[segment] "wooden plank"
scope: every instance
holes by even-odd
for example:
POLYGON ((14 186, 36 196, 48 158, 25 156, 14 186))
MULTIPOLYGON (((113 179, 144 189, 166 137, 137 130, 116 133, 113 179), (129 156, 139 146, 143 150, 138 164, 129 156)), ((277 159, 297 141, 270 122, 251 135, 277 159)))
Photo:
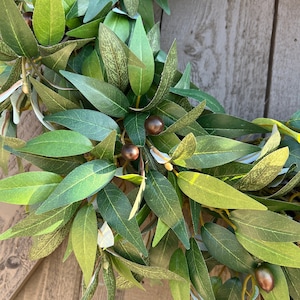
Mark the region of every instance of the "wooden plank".
POLYGON ((272 118, 278 118, 286 121, 294 112, 300 109, 300 87, 299 83, 300 79, 300 55, 300 33, 299 29, 300 25, 300 8, 298 0, 279 0, 277 22, 275 36, 275 41, 270 94, 268 116, 272 118))
POLYGON ((182 72, 189 61, 192 67, 192 79, 200 88, 217 98, 225 107, 227 113, 251 120, 256 117, 263 117, 268 67, 269 52, 272 29, 274 1, 270 0, 262 1, 258 0, 246 1, 241 0, 231 1, 216 0, 212 1, 198 0, 170 0, 171 16, 164 15, 162 22, 162 48, 167 51, 175 37, 177 41, 179 68, 182 72))

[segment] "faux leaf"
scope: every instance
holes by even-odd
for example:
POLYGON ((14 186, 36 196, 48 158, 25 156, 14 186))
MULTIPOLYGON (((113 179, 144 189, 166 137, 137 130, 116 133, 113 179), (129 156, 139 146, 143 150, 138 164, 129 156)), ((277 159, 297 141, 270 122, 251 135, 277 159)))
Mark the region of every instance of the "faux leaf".
POLYGON ((218 290, 216 298, 218 299, 216 300, 229 300, 227 299, 234 300, 239 300, 241 299, 242 291, 242 284, 239 278, 234 277, 229 279, 218 289, 218 290))
POLYGON ((245 194, 238 191, 231 186, 216 178, 211 176, 195 172, 187 171, 183 171, 178 174, 178 184, 181 190, 189 197, 193 200, 207 206, 211 207, 227 209, 245 209, 266 210, 265 206, 254 200, 245 194))
POLYGON ((90 55, 85 59, 84 60, 82 66, 82 74, 88 77, 90 77, 95 78, 99 80, 104 81, 103 69, 102 64, 100 60, 99 56, 96 50, 94 49, 90 55))
POLYGON ((81 154, 88 152, 93 148, 90 140, 78 132, 66 130, 56 130, 54 131, 46 132, 28 141, 24 147, 16 149, 21 152, 23 152, 40 155, 51 157, 58 157, 71 156, 81 154))
POLYGON ((139 0, 124 0, 124 4, 128 13, 130 17, 133 17, 137 12, 139 4, 139 0))
POLYGON ((37 212, 38 214, 49 211, 54 209, 60 207, 82 200, 94 194, 108 184, 113 177, 115 172, 115 167, 113 164, 103 160, 92 160, 78 167, 68 174, 61 182, 52 193, 38 209, 37 212))
POLYGON ((191 133, 190 133, 182 139, 182 140, 176 148, 172 154, 172 160, 176 161, 176 159, 179 159, 183 160, 188 158, 191 157, 194 153, 196 149, 196 140, 195 136, 191 133))
POLYGON ((71 236, 73 248, 74 253, 82 271, 85 284, 87 286, 91 278, 93 273, 96 256, 97 246, 97 220, 95 211, 92 205, 86 205, 81 207, 74 218, 71 230, 71 236))
POLYGON ((170 10, 168 3, 168 0, 155 0, 158 5, 162 8, 167 15, 170 15, 171 11, 170 13, 170 10))
POLYGON ((0 34, 5 44, 9 46, 14 52, 20 56, 25 56, 30 58, 38 56, 38 49, 36 40, 30 28, 26 24, 18 8, 13 0, 1 0, 0 3, 1 10, 0 11, 0 34))
POLYGON ((290 296, 294 299, 296 299, 300 298, 300 288, 299 283, 300 273, 300 269, 298 268, 290 268, 284 267, 283 270, 288 284, 290 296))
POLYGON ((262 158, 263 157, 269 153, 275 150, 280 144, 281 138, 280 134, 276 125, 273 126, 273 127, 271 136, 268 139, 266 143, 263 147, 261 151, 261 153, 258 159, 262 158))
POLYGON ((144 125, 145 121, 149 114, 145 113, 136 113, 135 112, 127 114, 124 120, 124 126, 129 137, 133 144, 137 146, 143 147, 145 145, 146 137, 146 133, 144 125))
POLYGON ((128 38, 130 33, 130 24, 128 20, 127 16, 119 14, 113 11, 110 11, 105 18, 104 22, 103 23, 108 27, 125 43, 128 38))
POLYGON ((297 222, 284 215, 267 210, 267 211, 238 210, 237 210, 230 212, 230 218, 236 226, 238 232, 245 236, 255 239, 272 242, 295 242, 300 241, 300 226, 299 222, 297 222))
POLYGON ((17 58, 17 54, 7 45, 1 40, 0 43, 0 61, 11 61, 17 58))
POLYGON ((108 115, 115 117, 123 117, 126 115, 129 104, 127 97, 116 87, 110 84, 96 79, 73 73, 65 71, 59 72, 74 85, 94 106, 100 111, 108 115))
POLYGON ((84 23, 87 23, 98 15, 101 15, 101 12, 107 8, 107 7, 110 8, 116 1, 117 0, 110 1, 112 0, 96 0, 92 1, 88 1, 88 7, 84 16, 84 20, 83 18, 84 23))
POLYGON ((201 229, 201 235, 204 243, 208 250, 211 255, 221 263, 238 272, 249 273, 255 265, 255 261, 251 256, 241 245, 237 240, 234 234, 224 227, 213 223, 206 223, 201 229))
POLYGON ((129 201, 125 194, 113 184, 108 184, 105 188, 100 191, 97 196, 97 200, 99 211, 102 216, 107 223, 123 237, 126 239, 136 247, 142 252, 144 256, 148 256, 148 253, 143 241, 137 222, 135 218, 128 220, 129 215, 131 210, 131 206, 129 201))
POLYGON ((99 273, 101 269, 101 264, 97 264, 99 265, 96 267, 93 275, 88 286, 87 287, 84 291, 83 296, 82 294, 81 300, 91 300, 93 297, 98 286, 99 282, 99 273))
POLYGON ((97 37, 98 34, 99 24, 101 20, 102 19, 97 19, 95 20, 90 22, 82 25, 70 30, 71 31, 66 32, 66 36, 67 35, 71 37, 82 38, 88 38, 97 37))
POLYGON ((152 49, 153 54, 156 55, 160 50, 160 23, 158 22, 148 31, 147 36, 148 39, 151 47, 152 49))
POLYGON ((105 253, 104 252, 103 259, 103 279, 106 287, 107 293, 107 300, 113 300, 115 299, 116 289, 116 280, 110 256, 105 253))

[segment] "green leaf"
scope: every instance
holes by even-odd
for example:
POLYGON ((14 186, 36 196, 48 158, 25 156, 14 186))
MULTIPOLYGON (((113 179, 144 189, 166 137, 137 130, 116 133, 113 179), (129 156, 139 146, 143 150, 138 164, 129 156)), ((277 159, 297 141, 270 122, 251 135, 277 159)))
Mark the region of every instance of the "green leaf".
POLYGON ((31 205, 42 201, 47 198, 56 187, 61 181, 62 177, 56 174, 48 172, 37 171, 35 172, 21 173, 0 180, 0 194, 1 202, 22 205, 31 205))
POLYGON ((25 219, 23 219, 15 225, 0 235, 0 240, 4 240, 10 238, 18 237, 23 236, 34 236, 47 234, 52 232, 62 227, 69 222, 69 221, 73 216, 79 206, 80 205, 76 203, 63 208, 56 209, 38 216, 34 213, 29 214, 25 219))
POLYGON ((114 185, 109 183, 106 187, 99 192, 97 196, 97 200, 99 211, 105 221, 115 230, 123 237, 135 246, 139 251, 143 253, 144 256, 148 256, 148 252, 143 242, 142 236, 139 229, 137 222, 135 218, 128 220, 129 215, 131 210, 131 206, 129 201, 125 194, 114 185))
POLYGON ((268 209, 265 206, 254 200, 245 194, 242 193, 220 180, 211 176, 199 173, 188 171, 183 171, 178 174, 178 184, 181 190, 189 197, 193 200, 204 205, 211 207, 227 209, 247 209, 264 210, 268 209))
POLYGON ((53 113, 64 110, 71 109, 75 109, 79 107, 77 104, 62 96, 46 86, 42 83, 30 76, 29 78, 35 90, 36 90, 42 101, 46 106, 49 112, 53 113))
POLYGON ((34 9, 33 18, 33 27, 35 35, 38 39, 39 43, 45 46, 49 45, 53 45, 59 43, 63 37, 65 30, 65 14, 63 6, 61 0, 51 0, 51 3, 47 0, 36 0, 34 9))
POLYGON ((146 93, 149 89, 153 81, 154 75, 154 59, 151 47, 145 31, 141 17, 139 16, 136 21, 133 32, 131 36, 129 48, 143 63, 145 65, 145 69, 137 66, 131 65, 128 66, 128 71, 130 84, 133 91, 138 97, 146 93))
POLYGON ((196 233, 197 235, 199 231, 200 219, 199 217, 201 212, 201 205, 197 202, 190 199, 189 198, 190 211, 191 215, 191 219, 195 235, 196 233))
POLYGON ((183 160, 188 158, 192 156, 194 153, 196 149, 196 140, 195 136, 191 133, 187 135, 186 135, 178 145, 172 154, 172 159, 176 164, 176 160, 179 159, 183 160))
POLYGON ((271 136, 269 137, 267 141, 262 148, 261 153, 258 159, 258 160, 268 154, 277 149, 280 144, 281 140, 281 136, 276 125, 274 125, 271 136))
POLYGON ((151 28, 147 34, 147 37, 153 53, 155 56, 160 50, 160 23, 158 22, 151 28))
POLYGON ((81 298, 81 300, 92 300, 93 297, 97 289, 99 282, 99 273, 101 269, 102 265, 99 263, 95 270, 90 282, 86 289, 85 289, 81 298))
POLYGON ((110 84, 96 79, 81 75, 65 71, 59 72, 74 85, 87 99, 90 102, 100 111, 108 115, 115 117, 124 117, 126 114, 129 106, 129 102, 126 96, 116 87, 110 84))
POLYGON ((164 11, 167 15, 170 15, 171 11, 170 13, 169 3, 168 5, 168 0, 155 0, 155 1, 164 11))
POLYGON ((294 299, 299 299, 300 297, 300 288, 299 283, 300 273, 300 269, 298 268, 293 268, 283 267, 283 269, 287 282, 289 290, 290 296, 294 299))
POLYGON ((295 221, 284 215, 270 211, 235 210, 230 213, 230 218, 237 228, 237 232, 241 233, 241 234, 250 238, 256 239, 264 241, 275 242, 295 242, 300 241, 300 223, 295 221))
POLYGON ((203 168, 209 168, 225 164, 231 162, 244 156, 248 154, 253 153, 260 150, 259 147, 234 140, 221 137, 208 135, 196 137, 197 146, 193 156, 184 160, 178 160, 174 162, 181 166, 189 168, 201 170, 203 168))
POLYGON ((118 132, 120 131, 118 124, 110 117, 103 113, 97 111, 86 109, 70 109, 72 110, 62 111, 45 117, 44 120, 57 123, 66 127, 72 130, 80 133, 84 135, 90 139, 97 141, 102 141, 114 130, 118 132))
POLYGON ((144 125, 145 121, 149 114, 145 113, 137 113, 133 112, 127 114, 124 120, 124 126, 127 133, 129 137, 133 144, 137 146, 143 147, 145 145, 146 139, 146 133, 144 125))
POLYGON ((94 194, 105 186, 110 182, 113 177, 115 172, 115 168, 114 164, 108 162, 103 160, 93 160, 83 164, 75 169, 66 176, 56 188, 52 193, 38 209, 36 213, 40 214, 54 209, 60 207, 76 202, 80 201, 94 194))
POLYGON ((167 233, 169 231, 170 227, 167 225, 159 218, 157 222, 157 223, 156 227, 155 232, 152 243, 152 247, 155 247, 167 233))
POLYGON ((222 226, 218 225, 214 223, 206 223, 201 229, 201 235, 204 243, 208 250, 211 255, 221 263, 238 272, 247 273, 251 272, 255 265, 255 261, 251 256, 241 245, 237 240, 234 234, 230 231, 222 226))
POLYGON ((136 15, 139 5, 139 0, 124 0, 124 4, 129 16, 132 17, 136 15))
POLYGON ((190 87, 191 79, 190 81, 191 73, 191 65, 189 62, 186 66, 186 67, 183 74, 182 75, 179 81, 176 83, 175 88, 189 89, 190 87))
POLYGON ((150 30, 154 25, 155 23, 154 16, 154 12, 153 1, 151 0, 145 0, 143 1, 139 1, 139 5, 138 12, 142 17, 146 31, 150 30))
POLYGON ((256 191, 262 189, 274 180, 285 164, 288 158, 289 154, 289 147, 285 147, 277 150, 269 154, 262 159, 254 166, 250 172, 246 175, 236 184, 236 188, 243 191, 256 191))
POLYGON ((177 274, 186 280, 185 282, 170 280, 169 283, 172 295, 174 300, 189 299, 190 295, 190 282, 189 271, 186 259, 184 254, 182 250, 181 249, 177 249, 173 254, 170 259, 169 270, 177 274))
POLYGON ((27 25, 18 8, 13 0, 1 0, 0 3, 1 10, 0 11, 0 34, 4 43, 12 49, 17 55, 21 56, 25 56, 30 58, 38 56, 38 51, 37 42, 31 30, 27 25))
POLYGON ((113 4, 115 4, 116 0, 110 1, 112 0, 94 0, 92 1, 86 1, 90 3, 88 3, 88 7, 84 16, 83 22, 86 23, 90 21, 96 17, 102 16, 106 9, 110 10, 113 4))
POLYGON ((162 134, 155 136, 150 136, 148 137, 156 148, 163 152, 169 153, 173 147, 176 147, 181 141, 176 134, 172 133, 165 133, 167 134, 162 134))
POLYGON ((112 264, 111 260, 109 255, 107 255, 104 251, 103 258, 103 263, 102 261, 103 267, 103 277, 104 283, 106 287, 107 293, 107 300, 115 300, 116 288, 116 280, 112 264))
POLYGON ((14 61, 14 63, 13 67, 12 67, 9 75, 5 82, 0 88, 1 93, 10 89, 12 85, 16 83, 19 79, 20 81, 20 75, 22 71, 22 58, 20 57, 14 61))
POLYGON ((82 271, 85 285, 88 285, 93 274, 95 259, 96 261, 97 241, 97 237, 98 233, 96 213, 92 205, 86 205, 81 207, 74 218, 71 230, 71 236, 73 248, 74 253, 82 271))
POLYGON ((253 196, 251 196, 255 199, 266 206, 269 210, 273 211, 277 211, 279 212, 284 210, 287 211, 287 210, 294 211, 300 211, 300 204, 296 202, 292 203, 287 201, 283 201, 276 199, 269 199, 253 196))
POLYGON ((216 296, 217 300, 229 300, 227 299, 234 300, 239 300, 241 299, 242 291, 242 284, 239 278, 234 277, 229 279, 219 288, 216 296))
POLYGON ((75 0, 72 6, 68 12, 66 19, 69 20, 75 17, 79 17, 83 16, 86 12, 88 8, 89 4, 89 0, 75 0))
POLYGON ((179 199, 175 190, 172 185, 167 178, 163 176, 160 172, 154 170, 150 170, 146 175, 146 187, 144 193, 144 197, 148 205, 153 212, 166 224, 172 229, 184 245, 187 250, 189 247, 188 235, 187 233, 179 199))
POLYGON ((96 50, 93 50, 91 54, 83 61, 82 68, 82 74, 88 77, 91 77, 97 79, 101 81, 104 81, 103 68, 100 59, 96 50))
POLYGON ((0 61, 11 61, 17 58, 18 57, 16 53, 7 45, 6 45, 4 41, 0 40, 0 61))
POLYGON ((93 148, 90 140, 78 132, 66 130, 56 130, 54 131, 46 132, 28 141, 24 147, 16 149, 21 152, 23 152, 40 155, 52 157, 58 157, 71 156, 81 154, 88 152, 93 148))
POLYGON ((197 291, 203 299, 211 299, 211 300, 215 299, 207 267, 204 259, 195 239, 191 238, 190 242, 191 248, 186 251, 186 257, 188 265, 190 277, 191 282, 197 291))
POLYGON ((137 185, 141 185, 144 179, 144 177, 138 174, 123 174, 124 169, 121 167, 119 167, 116 171, 115 176, 122 179, 126 180, 133 183, 137 185))
POLYGON ((88 38, 97 37, 98 33, 99 25, 101 21, 101 19, 97 19, 95 20, 77 27, 71 30, 66 32, 66 35, 71 37, 82 38, 88 38))
POLYGON ((99 46, 101 55, 106 71, 108 82, 123 91, 127 88, 128 82, 128 76, 127 57, 120 40, 110 28, 101 23, 99 27, 99 46))
POLYGON ((241 244, 248 252, 257 257, 257 258, 270 263, 283 266, 295 268, 300 268, 300 248, 292 242, 269 242, 258 240, 248 237, 236 232, 236 236, 238 240, 241 244))

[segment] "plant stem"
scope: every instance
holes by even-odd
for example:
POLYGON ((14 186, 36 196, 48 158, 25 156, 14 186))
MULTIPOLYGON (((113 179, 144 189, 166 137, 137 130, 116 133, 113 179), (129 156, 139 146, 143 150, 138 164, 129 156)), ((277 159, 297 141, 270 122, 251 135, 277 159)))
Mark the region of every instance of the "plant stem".
POLYGON ((247 284, 250 279, 251 279, 252 275, 250 275, 252 274, 248 275, 245 279, 243 283, 241 296, 241 300, 244 300, 245 298, 245 297, 247 290, 247 284))
POLYGON ((136 108, 139 108, 141 96, 142 95, 138 95, 137 97, 136 104, 136 108))

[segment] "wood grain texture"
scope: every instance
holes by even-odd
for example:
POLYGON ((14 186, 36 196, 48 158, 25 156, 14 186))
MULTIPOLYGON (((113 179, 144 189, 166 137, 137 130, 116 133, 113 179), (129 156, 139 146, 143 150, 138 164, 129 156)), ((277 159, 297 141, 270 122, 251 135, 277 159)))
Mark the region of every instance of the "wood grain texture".
POLYGON ((178 50, 179 68, 182 72, 189 61, 192 66, 192 79, 199 87, 219 100, 225 107, 227 113, 251 120, 256 117, 261 117, 264 111, 264 107, 270 45, 273 18, 274 0, 261 1, 257 0, 249 1, 238 0, 234 1, 230 0, 226 1, 220 0, 209 1, 201 0, 170 0, 171 16, 164 15, 162 22, 162 47, 166 52, 176 37, 178 50))
POLYGON ((272 118, 278 118, 286 121, 294 112, 300 109, 300 87, 299 83, 300 79, 300 54, 300 33, 299 29, 300 25, 300 8, 298 0, 280 0, 278 6, 277 27, 276 25, 275 39, 274 54, 272 71, 271 86, 269 104, 268 116, 272 118))

